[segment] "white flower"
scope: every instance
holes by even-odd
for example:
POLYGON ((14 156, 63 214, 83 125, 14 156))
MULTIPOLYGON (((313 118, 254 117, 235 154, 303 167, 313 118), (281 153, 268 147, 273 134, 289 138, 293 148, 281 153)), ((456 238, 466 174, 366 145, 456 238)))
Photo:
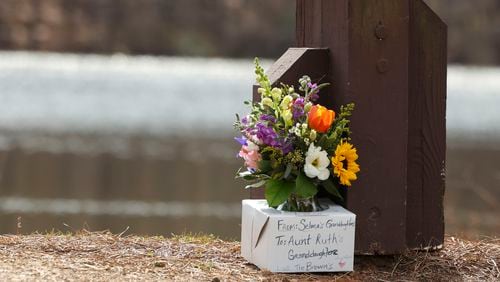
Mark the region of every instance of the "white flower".
POLYGON ((299 128, 295 127, 294 131, 296 132, 294 132, 296 136, 301 137, 301 130, 299 128))
POLYGON ((304 170, 305 174, 310 178, 314 178, 317 177, 321 180, 325 180, 329 178, 330 174, 328 167, 330 163, 327 152, 321 149, 321 147, 315 147, 313 143, 311 143, 307 152, 305 161, 304 170))

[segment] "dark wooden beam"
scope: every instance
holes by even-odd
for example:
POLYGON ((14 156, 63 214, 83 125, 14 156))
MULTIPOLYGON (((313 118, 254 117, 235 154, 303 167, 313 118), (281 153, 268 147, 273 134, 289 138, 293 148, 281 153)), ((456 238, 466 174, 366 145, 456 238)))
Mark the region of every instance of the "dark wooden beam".
MULTIPOLYGON (((351 123, 353 144, 358 148, 361 170, 358 179, 347 192, 346 206, 357 215, 356 238, 355 249, 358 254, 395 254, 411 249, 434 249, 442 246, 444 235, 443 204, 446 139, 445 111, 446 107, 446 25, 420 0, 297 0, 297 20, 296 24, 297 46, 306 48, 291 48, 272 66, 268 73, 273 83, 294 84, 304 73, 333 85, 322 92, 319 103, 337 111, 342 104, 354 102, 356 107, 351 123)), ((261 198, 263 194, 262 190, 254 192, 251 197, 261 198)), ((258 101, 257 86, 254 86, 254 101, 258 101)))
POLYGON ((319 102, 337 110, 340 104, 355 102, 357 107, 352 119, 353 141, 359 149, 361 170, 359 179, 347 193, 347 207, 357 214, 356 253, 383 254, 400 253, 409 248, 436 248, 442 243, 444 231, 443 226, 444 163, 445 159, 446 41, 446 25, 420 0, 298 0, 296 30, 298 47, 325 47, 330 49, 330 71, 327 79, 333 84, 327 96, 319 102))
POLYGON ((406 186, 408 106, 408 23, 409 14, 408 1, 394 0, 375 0, 371 1, 355 0, 298 0, 297 5, 297 33, 299 46, 330 48, 332 70, 329 77, 335 86, 328 101, 322 101, 336 110, 341 103, 354 102, 357 106, 352 120, 353 142, 359 150, 361 170, 358 181, 349 190, 347 196, 347 207, 357 215, 356 246, 357 253, 396 253, 406 248, 406 186), (383 29, 384 36, 377 36, 376 29, 383 29))
POLYGON ((407 241, 408 247, 413 249, 438 248, 443 244, 444 225, 443 202, 445 183, 445 177, 446 128, 445 119, 446 103, 447 27, 431 9, 422 1, 410 1, 410 56, 409 67, 410 91, 409 96, 408 181, 407 210, 407 241))

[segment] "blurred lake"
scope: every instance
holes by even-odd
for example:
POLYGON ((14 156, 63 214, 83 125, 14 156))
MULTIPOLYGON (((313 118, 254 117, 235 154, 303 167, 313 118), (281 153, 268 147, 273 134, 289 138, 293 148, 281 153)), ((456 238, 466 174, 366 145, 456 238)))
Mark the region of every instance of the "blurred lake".
MULTIPOLYGON (((235 112, 246 113, 242 101, 250 99, 253 80, 252 60, 80 55, 15 52, 0 52, 0 233, 87 229, 142 234, 168 234, 186 232, 210 232, 225 238, 239 238, 240 200, 248 195, 240 182, 234 180, 234 173, 241 164, 241 160, 234 158, 239 148, 232 138, 235 134, 232 127, 235 112)), ((500 228, 500 113, 496 107, 500 102, 500 68, 449 66, 448 73, 447 133, 448 137, 445 212, 447 233, 473 237, 479 235, 498 235, 500 228)), ((272 63, 264 61, 264 67, 272 63)))

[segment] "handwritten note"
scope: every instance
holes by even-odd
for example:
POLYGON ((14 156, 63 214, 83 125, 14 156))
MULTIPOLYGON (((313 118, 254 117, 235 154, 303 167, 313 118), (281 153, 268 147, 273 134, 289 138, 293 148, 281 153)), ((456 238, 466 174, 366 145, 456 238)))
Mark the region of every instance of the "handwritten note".
POLYGON ((332 269, 341 267, 344 258, 339 251, 342 247, 343 242, 346 235, 344 231, 348 229, 354 229, 355 225, 354 219, 340 219, 320 217, 312 218, 302 218, 297 221, 289 218, 277 219, 274 227, 276 232, 274 237, 271 243, 278 248, 282 248, 277 252, 282 253, 284 248, 286 251, 286 259, 294 263, 288 266, 287 269, 292 268, 299 272, 308 271, 327 271, 332 269), (340 263, 340 265, 335 265, 333 261, 340 263), (332 263, 324 263, 328 261, 332 261, 332 263))

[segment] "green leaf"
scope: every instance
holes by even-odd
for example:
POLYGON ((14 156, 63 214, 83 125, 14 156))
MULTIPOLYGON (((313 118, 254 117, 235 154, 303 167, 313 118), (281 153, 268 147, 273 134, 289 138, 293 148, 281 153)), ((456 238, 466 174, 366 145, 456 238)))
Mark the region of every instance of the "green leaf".
POLYGON ((324 147, 327 140, 327 138, 326 134, 324 135, 320 136, 322 137, 317 141, 317 146, 321 147, 322 148, 324 147))
POLYGON ((258 178, 257 175, 254 174, 249 171, 245 171, 243 172, 239 172, 236 177, 237 178, 243 178, 245 180, 254 180, 258 178))
POLYGON ((337 143, 335 138, 327 137, 322 147, 325 151, 329 151, 333 149, 336 144, 337 143))
POLYGON ((297 175, 295 191, 297 195, 298 196, 302 198, 308 198, 313 196, 316 195, 317 191, 318 191, 316 186, 312 181, 311 179, 307 177, 304 173, 300 172, 298 176, 297 175))
POLYGON ((267 181, 265 192, 265 197, 270 207, 276 207, 286 201, 292 192, 294 188, 294 183, 289 181, 272 179, 267 181))
POLYGON ((327 179, 327 180, 321 182, 322 186, 324 187, 326 191, 335 197, 341 199, 343 202, 343 198, 335 184, 333 183, 331 179, 327 179))
POLYGON ((255 183, 251 184, 245 186, 245 189, 256 188, 258 188, 264 185, 265 183, 266 185, 267 180, 262 180, 255 183))
POLYGON ((241 172, 238 172, 235 178, 238 179, 238 178, 242 178, 247 181, 260 180, 265 180, 271 178, 268 175, 260 173, 253 173, 249 171, 245 171, 241 172))
POLYGON ((284 177, 284 172, 282 171, 276 171, 278 172, 274 172, 271 177, 273 179, 278 180, 284 178, 283 175, 284 177))
POLYGON ((264 173, 272 170, 272 166, 271 161, 267 160, 261 160, 258 165, 259 165, 259 167, 260 171, 264 172, 264 173))
MULTIPOLYGON (((245 179, 247 177, 253 177, 254 175, 249 171, 244 171, 242 172, 238 171, 236 177, 237 178, 243 178, 245 179)), ((241 171, 241 168, 240 169, 241 171)))
POLYGON ((330 83, 323 83, 319 85, 318 85, 316 89, 320 90, 321 89, 330 85, 330 83))

